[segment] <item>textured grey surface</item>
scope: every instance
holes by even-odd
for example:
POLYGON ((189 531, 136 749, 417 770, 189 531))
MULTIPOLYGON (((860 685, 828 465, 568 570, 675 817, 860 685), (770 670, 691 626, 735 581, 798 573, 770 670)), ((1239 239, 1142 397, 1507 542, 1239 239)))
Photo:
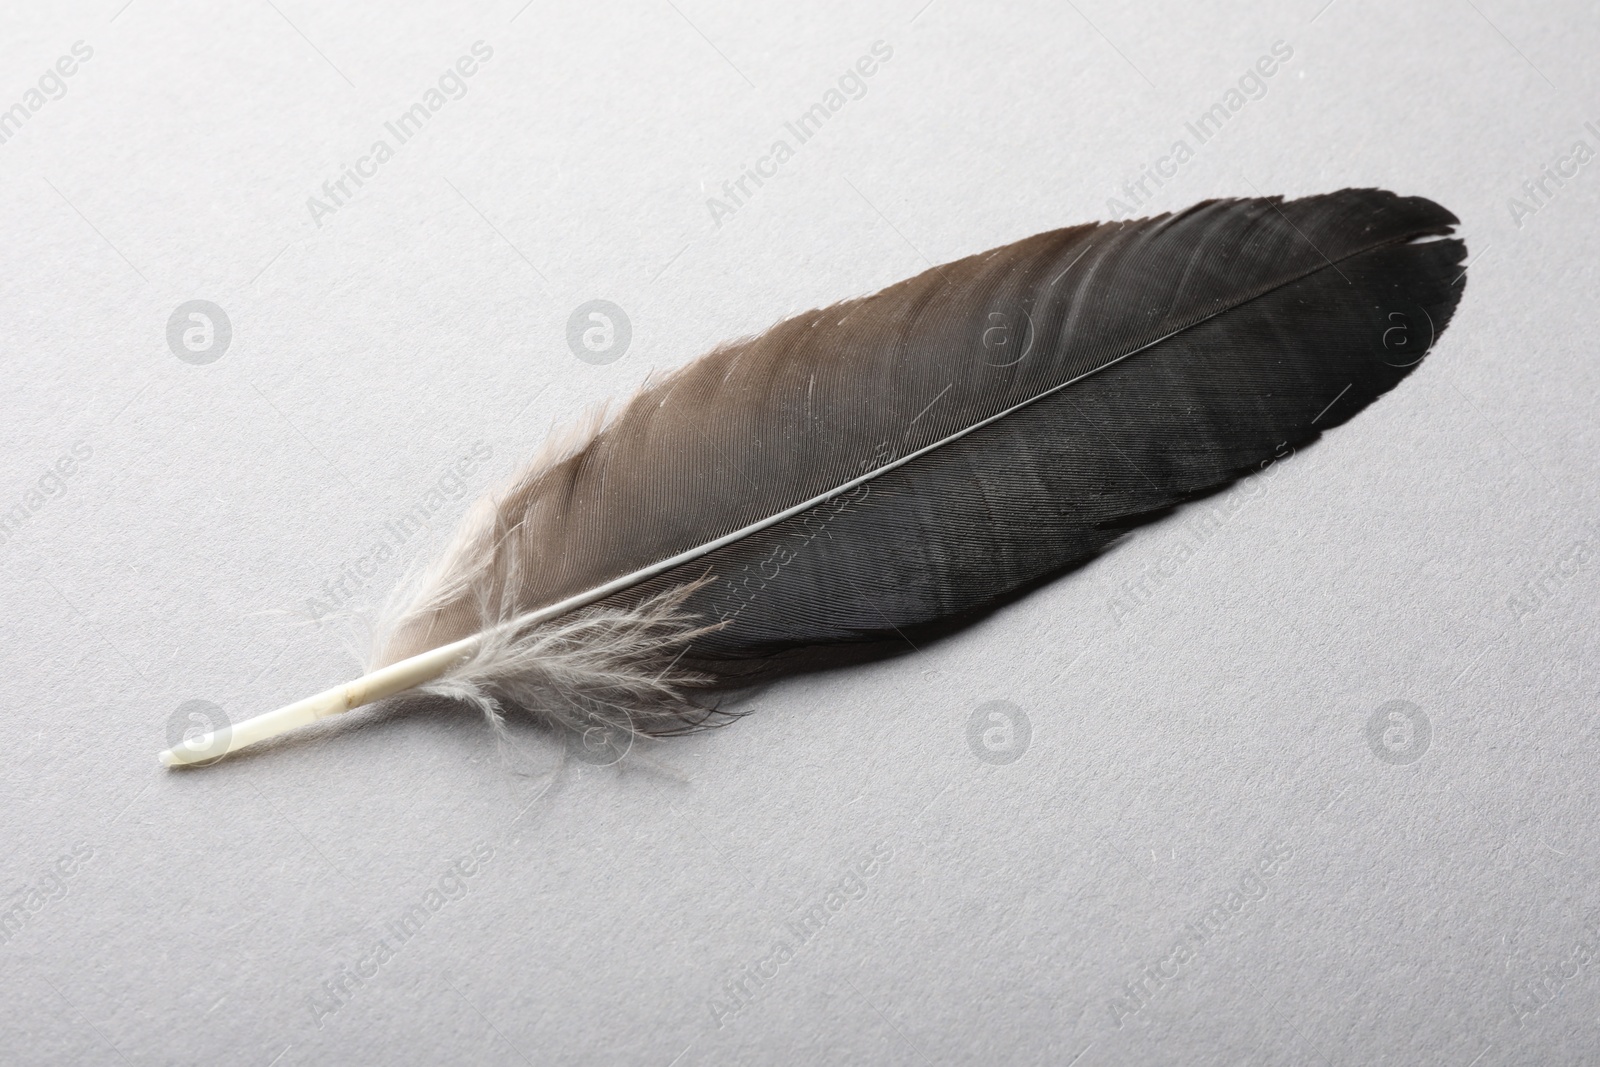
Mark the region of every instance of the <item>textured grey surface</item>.
POLYGON ((0 434, 0 633, 6 663, 1 1050, 17 1063, 1151 1063, 1578 1063, 1598 1057, 1595 707, 1594 246, 1600 175, 1569 152, 1595 148, 1597 16, 1587 4, 1468 2, 933 4, 498 3, 407 8, 116 1, 0 12, 0 104, 27 114, 0 147, 0 338, 8 390, 0 434), (374 713, 197 773, 162 773, 153 755, 200 700, 241 718, 346 678, 364 611, 556 422, 724 339, 1029 233, 1096 217, 1180 137, 1194 150, 1142 207, 1161 211, 1207 197, 1380 185, 1450 206, 1477 261, 1454 325, 1419 372, 1354 422, 1251 484, 1178 515, 958 637, 894 662, 770 687, 740 724, 606 768, 572 761, 542 796, 558 752, 532 734, 502 754, 478 722, 374 713), (621 305, 633 335, 620 359, 594 364, 568 350, 568 316, 592 298, 621 305), (180 361, 166 340, 173 310, 198 298, 227 311, 232 341, 211 363, 180 361), (1185 130, 1280 40, 1294 52, 1207 144, 1185 130), (480 40, 493 53, 404 145, 385 129, 480 40), (786 129, 880 41, 893 52, 803 145, 786 129), (394 155, 317 219, 306 204, 382 137, 394 155), (707 204, 783 137, 794 153, 725 212, 707 204), (1016 708, 1032 727, 1021 757, 996 763, 989 714, 1016 708), (78 40, 93 51, 71 76, 26 94, 78 40), (1568 176, 1535 199, 1521 187, 1564 158, 1568 176))

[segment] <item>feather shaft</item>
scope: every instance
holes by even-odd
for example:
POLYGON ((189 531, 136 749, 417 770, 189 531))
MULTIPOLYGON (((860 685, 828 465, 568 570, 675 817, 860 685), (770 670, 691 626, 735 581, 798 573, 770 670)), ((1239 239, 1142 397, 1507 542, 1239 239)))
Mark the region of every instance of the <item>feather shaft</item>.
POLYGON ((354 680, 232 726, 199 735, 160 753, 158 759, 167 767, 207 764, 248 746, 330 716, 343 713, 436 679, 469 655, 483 642, 483 635, 476 635, 384 667, 354 680))

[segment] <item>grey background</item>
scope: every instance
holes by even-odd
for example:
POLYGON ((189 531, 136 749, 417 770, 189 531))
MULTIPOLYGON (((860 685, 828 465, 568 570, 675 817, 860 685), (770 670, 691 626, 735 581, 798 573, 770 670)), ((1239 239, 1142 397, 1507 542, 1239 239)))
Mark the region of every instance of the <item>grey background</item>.
POLYGON ((23 916, 0 949, 0 1058, 17 1063, 976 1063, 1582 1063, 1596 1052, 1594 683, 1595 239, 1600 163, 1591 163, 1520 220, 1507 202, 1600 120, 1600 18, 1589 4, 1485 0, 978 4, 972 0, 750 5, 714 0, 419 4, 10 4, 0 16, 0 108, 14 104, 80 39, 94 54, 0 149, 1 512, 15 519, 0 544, 5 892, 23 916), (768 688, 738 725, 596 768, 525 730, 507 751, 467 716, 370 714, 196 773, 161 771, 169 715, 198 699, 240 719, 348 678, 365 612, 558 422, 726 339, 1039 230, 1109 216, 1108 203, 1280 39, 1294 57, 1146 206, 1161 211, 1214 195, 1305 194, 1367 183, 1435 198, 1458 213, 1475 263, 1457 319, 1420 372, 1353 423, 1259 479, 1204 539, 1192 508, 956 638, 896 661, 768 688), (878 41, 893 57, 752 197, 716 225, 707 204, 878 41), (480 39, 494 56, 335 213, 313 220, 307 204, 480 39), (737 1012, 725 990, 877 846, 886 855, 737 1012), (1127 991, 1272 850, 1285 859, 1136 1009, 1127 991), (599 366, 568 350, 568 316, 595 298, 616 302, 632 321, 629 351, 599 366), (232 345, 204 366, 168 350, 168 316, 197 298, 226 310, 232 345), (442 879, 454 894, 368 978, 339 978, 442 879), (1011 763, 988 757, 973 712, 997 700, 1026 713, 1032 738, 1011 763), (377 565, 360 561, 434 488, 434 522, 377 565), (1401 720, 1371 718, 1393 700, 1416 706, 1430 727, 1425 752, 1401 720), (309 605, 359 562, 329 619, 309 605), (478 444, 490 454, 457 483, 448 471, 478 444), (493 857, 452 880, 449 866, 482 845, 493 857))

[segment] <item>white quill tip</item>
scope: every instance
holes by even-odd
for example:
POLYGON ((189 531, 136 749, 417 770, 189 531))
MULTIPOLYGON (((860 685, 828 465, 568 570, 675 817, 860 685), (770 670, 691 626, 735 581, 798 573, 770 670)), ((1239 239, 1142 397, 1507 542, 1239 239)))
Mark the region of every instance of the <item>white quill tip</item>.
POLYGON ((382 668, 360 678, 242 722, 190 738, 158 754, 159 761, 167 768, 208 765, 240 749, 332 715, 341 713, 436 679, 474 652, 482 639, 475 635, 382 668))

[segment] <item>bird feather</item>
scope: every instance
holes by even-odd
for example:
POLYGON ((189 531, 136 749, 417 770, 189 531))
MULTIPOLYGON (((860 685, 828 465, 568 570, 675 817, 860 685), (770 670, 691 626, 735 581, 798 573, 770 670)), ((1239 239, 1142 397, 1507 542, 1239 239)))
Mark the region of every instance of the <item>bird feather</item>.
POLYGON ((1171 215, 1055 230, 942 265, 873 294, 797 315, 752 338, 735 341, 642 388, 609 419, 600 413, 550 443, 501 491, 476 504, 437 564, 382 617, 372 664, 376 668, 476 634, 485 640, 427 691, 479 706, 494 719, 508 706, 558 726, 660 735, 717 721, 706 693, 801 669, 875 655, 951 628, 1094 556, 1137 525, 1247 475, 1342 423, 1408 375, 1449 321, 1463 289, 1465 245, 1449 236, 1459 220, 1434 202, 1370 188, 1295 199, 1211 200, 1171 215), (520 622, 539 608, 589 599, 554 619, 520 622))

